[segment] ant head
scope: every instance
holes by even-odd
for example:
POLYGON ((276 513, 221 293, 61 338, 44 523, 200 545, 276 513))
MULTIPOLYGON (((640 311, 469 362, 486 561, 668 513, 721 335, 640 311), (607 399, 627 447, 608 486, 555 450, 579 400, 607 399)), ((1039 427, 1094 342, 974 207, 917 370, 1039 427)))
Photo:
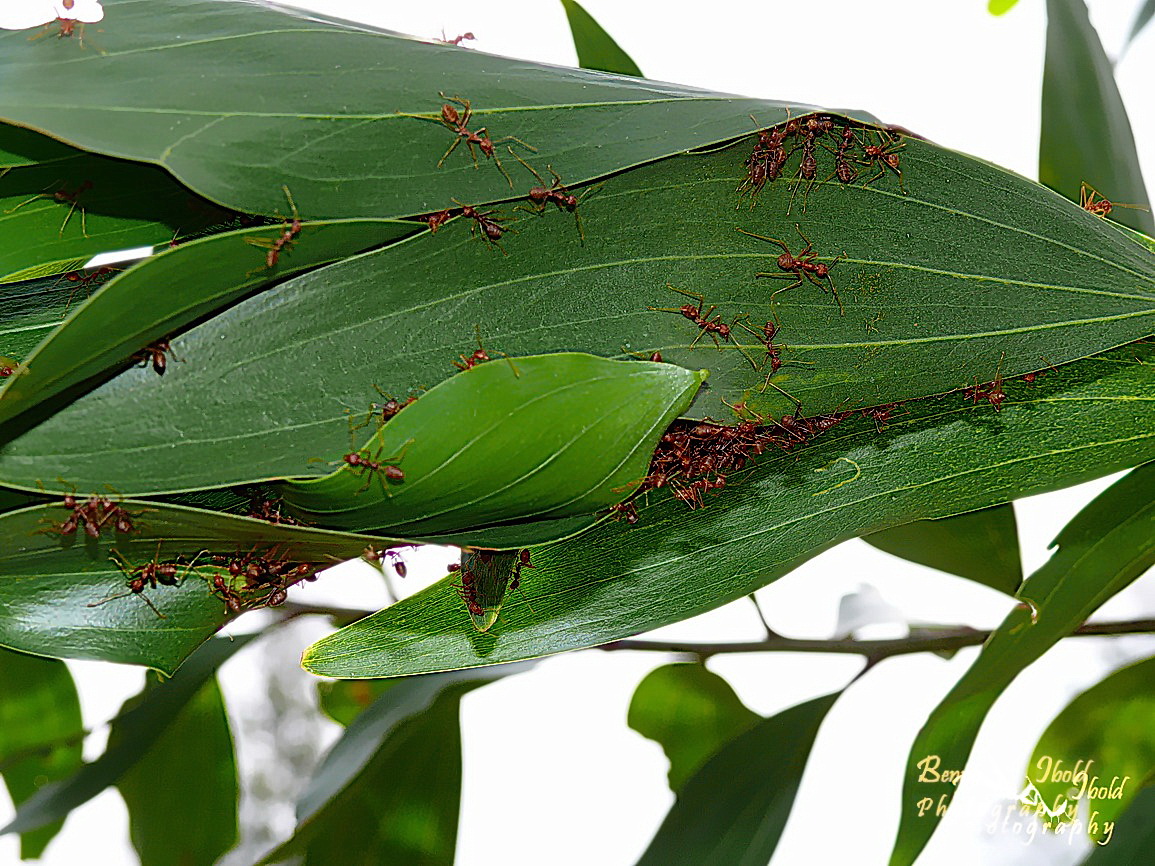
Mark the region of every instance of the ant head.
POLYGON ((491 139, 486 136, 481 136, 477 142, 480 150, 488 157, 494 157, 494 145, 491 139))

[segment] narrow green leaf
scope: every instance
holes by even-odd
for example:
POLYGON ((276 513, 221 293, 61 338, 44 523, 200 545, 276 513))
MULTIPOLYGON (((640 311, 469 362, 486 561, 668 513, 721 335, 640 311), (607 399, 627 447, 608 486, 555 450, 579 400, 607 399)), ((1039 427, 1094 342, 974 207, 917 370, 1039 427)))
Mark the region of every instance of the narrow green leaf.
POLYGON ((18 808, 16 816, 0 833, 25 832, 59 820, 121 778, 165 732, 186 705, 216 673, 218 667, 256 635, 241 635, 234 637, 209 641, 192 655, 172 679, 150 692, 147 699, 139 705, 123 711, 114 722, 120 734, 119 742, 111 746, 97 759, 66 779, 45 786, 18 808))
POLYGON ((1138 205, 1146 209, 1114 209, 1111 218, 1150 235, 1155 234, 1155 224, 1143 179, 1131 126, 1114 78, 1113 69, 1090 22, 1084 0, 1047 0, 1048 21, 1046 55, 1043 84, 1039 174, 1041 182, 1074 200, 1079 200, 1081 184, 1085 182, 1110 200, 1138 205))
POLYGON ((1010 595, 1016 592, 1023 578, 1016 519, 1013 506, 1008 502, 976 511, 933 520, 915 521, 865 536, 863 540, 882 550, 910 561, 969 579, 1010 595))
MULTIPOLYGON (((86 282, 58 275, 21 282, 0 283, 0 355, 9 358, 0 364, 10 364, 12 360, 19 362, 20 375, 26 375, 23 363, 46 336, 60 326, 71 310, 79 305, 108 278, 109 274, 98 271, 78 272, 86 282)), ((0 379, 0 396, 9 381, 0 379)))
POLYGON ((343 466, 331 475, 316 480, 283 482, 277 485, 291 513, 309 522, 347 530, 386 529, 403 536, 455 531, 519 519, 545 520, 583 515, 621 500, 645 476, 651 455, 666 427, 689 405, 707 374, 667 364, 613 361, 575 352, 480 364, 438 385, 383 426, 359 453, 376 462, 396 463, 404 472, 404 480, 386 480, 384 473, 343 466), (449 417, 461 422, 446 426, 449 417))
MULTIPOLYGON (((267 251, 245 242, 250 239, 274 240, 284 227, 272 226, 244 229, 186 243, 145 260, 109 281, 85 302, 76 304, 71 315, 32 352, 22 360, 27 370, 9 379, 0 395, 0 424, 110 368, 130 362, 141 349, 204 316, 222 308, 272 279, 339 259, 370 246, 391 242, 417 229, 412 222, 366 220, 305 224, 291 247, 283 251, 272 269, 265 267, 267 251)), ((176 378, 182 372, 179 361, 166 371, 166 378, 176 378)), ((153 388, 161 387, 152 369, 145 369, 153 388)), ((181 359, 181 340, 174 340, 173 357, 181 359)))
POLYGON ((0 221, 6 241, 0 249, 0 282, 32 278, 73 269, 77 259, 87 259, 101 252, 168 243, 178 231, 189 233, 230 221, 235 215, 193 194, 158 167, 126 162, 90 154, 82 154, 0 173, 0 221))
POLYGON ((70 146, 34 131, 0 122, 0 170, 40 164, 57 161, 76 156, 79 152, 70 146))
POLYGON ((459 674, 439 675, 406 681, 389 690, 354 721, 323 762, 298 806, 299 824, 295 836, 264 858, 262 865, 294 859, 308 866, 390 863, 419 864, 453 864, 461 792, 461 744, 459 714, 460 699, 467 692, 502 675, 494 670, 485 677, 463 677, 459 674))
POLYGON ((988 0, 988 10, 992 15, 1001 16, 1017 5, 1018 0, 988 0))
MULTIPOLYGON (((238 781, 232 736, 221 692, 214 677, 204 684, 172 720, 163 733, 120 778, 116 784, 128 810, 130 838, 143 863, 178 863, 182 866, 211 866, 238 838, 238 781)), ((162 685, 149 688, 128 703, 128 710, 141 706, 153 689, 166 687, 162 685)), ((110 738, 110 749, 121 745, 122 729, 115 723, 110 738)))
POLYGON ((1150 422, 1155 394, 1155 346, 1139 344, 1065 367, 1033 384, 1005 383, 1008 400, 1000 413, 955 395, 921 403, 892 424, 882 440, 869 419, 849 419, 805 448, 762 456, 749 472, 695 510, 654 493, 638 505, 639 523, 608 520, 568 542, 532 550, 534 570, 523 577, 525 600, 508 600, 498 623, 483 636, 474 631, 450 581, 442 582, 317 642, 305 652, 304 665, 315 673, 338 677, 394 676, 491 664, 597 645, 679 621, 749 594, 839 541, 915 519, 939 517, 1053 489, 1155 459, 1155 433, 1150 422))
POLYGON ((1155 15, 1155 0, 1145 0, 1144 4, 1137 13, 1127 38, 1124 49, 1125 51, 1155 15))
POLYGON ((624 75, 642 77, 642 72, 631 58, 582 6, 575 0, 561 0, 566 13, 581 67, 624 75))
MULTIPOLYGON (((233 307, 173 341, 178 357, 161 382, 151 369, 130 369, 0 449, 0 482, 29 489, 60 476, 84 489, 109 484, 129 495, 223 485, 247 480, 317 474, 314 458, 335 459, 349 450, 349 412, 362 417, 379 389, 402 398, 450 376, 454 359, 475 351, 478 327, 486 350, 519 356, 580 349, 604 357, 660 351, 664 360, 691 369, 710 368, 710 380, 686 415, 732 420, 734 404, 777 417, 797 410, 791 399, 768 385, 766 350, 746 328, 778 320, 783 365, 770 382, 801 400, 807 415, 914 398, 1040 369, 1149 335, 1155 322, 1155 255, 1107 223, 1044 188, 989 165, 914 139, 902 149, 906 197, 892 176, 867 187, 829 182, 810 191, 808 213, 785 216, 793 186, 786 181, 765 184, 755 209, 734 210, 749 144, 710 154, 687 155, 620 174, 586 196, 581 205, 584 245, 569 214, 524 215, 501 256, 459 219, 386 248, 296 277, 233 307), (754 277, 775 264, 780 247, 736 232, 739 227, 803 246, 796 223, 825 258, 848 253, 832 270, 846 316, 827 292, 808 284, 770 298, 788 282, 754 277), (667 283, 704 295, 736 338, 718 347, 675 308, 692 300, 669 289, 667 283)), ((822 149, 823 170, 834 156, 822 149)))
POLYGON ((1088 825, 1086 829, 1097 843, 1105 837, 1107 822, 1115 822, 1139 791, 1143 779, 1155 769, 1155 697, 1150 690, 1155 673, 1155 659, 1146 659, 1121 668, 1075 698, 1051 722, 1035 747, 1026 771, 1027 778, 1036 788, 1048 806, 1054 809, 1061 799, 1085 801, 1090 811, 1080 816, 1095 815, 1098 826, 1097 834, 1088 825), (1074 778, 1069 776, 1063 781, 1062 772, 1074 772, 1074 778))
POLYGON ((640 682, 632 697, 626 723, 641 735, 660 743, 670 763, 669 784, 672 791, 679 793, 707 759, 763 718, 744 706, 727 681, 698 663, 675 663, 656 668, 640 682))
POLYGON ((114 550, 132 567, 182 556, 189 560, 206 551, 230 555, 280 546, 297 561, 323 564, 358 557, 368 542, 381 543, 379 539, 284 525, 176 506, 126 500, 119 505, 128 511, 138 531, 131 535, 117 534, 106 524, 99 538, 89 538, 81 528, 69 536, 54 531, 72 512, 59 504, 34 506, 0 516, 0 645, 47 656, 91 659, 147 665, 170 674, 191 651, 228 621, 226 606, 210 589, 211 572, 188 569, 177 586, 146 587, 141 597, 128 591, 128 577, 111 557, 114 550))
POLYGON ((1117 821, 1110 838, 1101 840, 1080 866, 1133 866, 1144 863, 1148 860, 1155 844, 1155 774, 1151 774, 1141 782, 1133 800, 1117 821))
MULTIPOLYGON (((84 732, 78 694, 68 668, 61 662, 0 649, 0 770, 12 801, 18 807, 45 784, 67 777, 82 765, 81 750, 84 732)), ((21 859, 36 859, 59 830, 63 821, 57 822, 23 833, 21 839, 21 859)))
MULTIPOLYGON (((513 135, 537 151, 512 143, 544 173, 551 164, 571 184, 750 132, 750 113, 766 122, 786 120, 787 104, 715 93, 686 86, 558 67, 451 47, 268 5, 212 0, 106 0, 100 51, 83 49, 73 39, 28 41, 24 33, 0 32, 0 120, 27 126, 92 151, 159 164, 201 195, 240 211, 273 214, 283 207, 282 183, 290 186, 302 214, 314 219, 400 217, 440 210, 456 198, 465 202, 493 201, 511 195, 514 175, 524 192, 535 182, 504 149, 513 135), (442 92, 472 102, 471 130, 487 126, 503 168, 481 155, 477 170, 464 142, 438 166, 456 134, 441 122, 442 92), (69 70, 67 105, 62 111, 59 73, 63 63, 69 70)), ((795 115, 807 107, 791 105, 795 115)))
POLYGON ((944 773, 963 770, 984 717, 1002 692, 1020 672, 1078 626, 1103 603, 1155 564, 1155 462, 1129 473, 1084 508, 1058 535, 1054 556, 1027 580, 1018 595, 1025 602, 1015 608, 987 641, 976 661, 928 718, 910 750, 902 798, 902 818, 889 866, 908 866, 914 862, 937 827, 943 806, 949 805, 957 786, 944 773))
POLYGON ((637 866, 667 866, 672 863, 725 864, 732 866, 764 866, 773 854, 789 814, 818 729, 839 693, 810 700, 762 721, 728 742, 685 783, 676 801, 637 866))

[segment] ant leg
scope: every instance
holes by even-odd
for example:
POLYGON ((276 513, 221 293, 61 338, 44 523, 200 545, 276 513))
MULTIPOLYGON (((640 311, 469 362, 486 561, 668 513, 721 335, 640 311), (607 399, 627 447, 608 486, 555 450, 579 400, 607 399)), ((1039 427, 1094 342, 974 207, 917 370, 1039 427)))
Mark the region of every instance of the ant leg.
POLYGON ((501 163, 500 158, 494 154, 493 159, 497 167, 506 179, 510 188, 513 189, 514 185, 512 179, 501 163))
POLYGON ((437 164, 437 168, 441 168, 446 160, 460 143, 462 137, 460 133, 458 133, 449 147, 437 164))
POLYGON ((536 148, 530 145, 517 137, 510 135, 497 140, 498 141, 492 142, 496 145, 508 141, 514 141, 521 145, 530 151, 535 153, 538 152, 536 148))
MULTIPOLYGON (((546 183, 539 173, 515 152, 511 147, 507 146, 506 150, 528 170, 532 173, 542 186, 546 183)), ((555 172, 554 176, 560 181, 555 172)), ((542 209, 544 210, 544 204, 542 209)))
POLYGON ((791 252, 784 241, 766 236, 764 236, 747 231, 740 228, 736 228, 736 231, 758 239, 771 242, 781 246, 784 251, 789 254, 791 252))
MULTIPOLYGON (((700 294, 691 292, 677 288, 667 282, 667 288, 691 298, 695 299, 699 302, 698 309, 700 310, 704 308, 704 296, 700 294)), ((680 308, 673 308, 672 311, 676 312, 680 312, 680 308)), ((714 307, 712 307, 711 312, 713 311, 714 307)))
MULTIPOLYGON (((803 280, 801 277, 797 277, 791 284, 772 293, 769 300, 771 305, 773 305, 776 295, 795 288, 803 284, 803 280)), ((770 273, 765 274, 756 274, 756 276, 777 277, 781 275, 770 273)))

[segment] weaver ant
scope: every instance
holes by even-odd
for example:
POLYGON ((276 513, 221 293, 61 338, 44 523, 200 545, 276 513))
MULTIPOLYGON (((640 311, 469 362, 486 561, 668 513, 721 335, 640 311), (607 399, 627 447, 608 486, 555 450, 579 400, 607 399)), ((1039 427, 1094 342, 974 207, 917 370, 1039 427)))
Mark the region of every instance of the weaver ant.
POLYGON ((404 471, 394 463, 401 461, 414 439, 409 439, 397 455, 385 458, 381 457, 385 445, 380 446, 371 459, 362 450, 351 452, 342 457, 343 463, 356 474, 366 476, 365 484, 356 492, 359 494, 367 490, 375 476, 380 479, 383 491, 389 496, 387 481, 403 482, 405 478, 404 471))
POLYGON ((574 215, 580 238, 584 243, 584 232, 577 209, 580 202, 579 197, 574 195, 562 184, 560 176, 550 166, 546 166, 554 178, 552 186, 546 187, 545 182, 538 172, 534 169, 511 149, 507 148, 514 157, 538 179, 540 185, 531 188, 527 196, 536 207, 535 212, 539 215, 543 214, 548 203, 552 202, 561 210, 568 211, 574 215))
POLYGON ((464 41, 474 41, 476 38, 472 32, 466 32, 452 39, 447 39, 443 30, 442 32, 442 38, 440 41, 448 45, 452 45, 456 47, 464 47, 460 45, 464 41))
POLYGON ((448 209, 433 213, 425 218, 428 228, 431 233, 436 233, 443 224, 451 218, 452 214, 451 210, 448 209))
POLYGON ((75 285, 70 294, 64 311, 67 312, 77 291, 83 287, 86 292, 86 298, 91 296, 90 285, 102 283, 106 277, 120 270, 110 266, 104 266, 94 270, 90 275, 78 270, 65 273, 61 279, 75 285))
POLYGON ((59 233, 61 237, 71 217, 76 210, 80 208, 82 233, 85 238, 89 237, 86 228, 86 210, 79 202, 79 197, 93 187, 93 181, 85 180, 75 191, 70 192, 64 187, 50 193, 46 190, 18 204, 3 213, 10 214, 31 203, 43 199, 50 199, 58 203, 69 203, 70 207, 59 229, 59 233))
MULTIPOLYGON (((532 152, 536 152, 536 148, 513 136, 506 136, 495 142, 489 138, 487 127, 482 127, 473 132, 467 128, 473 112, 470 100, 457 97, 449 97, 443 92, 438 92, 441 98, 447 100, 442 106, 440 114, 440 122, 455 134, 454 140, 437 164, 439 169, 460 143, 465 141, 475 167, 479 167, 474 145, 488 158, 492 158, 512 189, 513 181, 505 170, 495 152, 495 144, 511 141, 517 142, 532 152), (462 108, 461 112, 451 102, 462 108)), ((404 116, 424 118, 422 115, 402 114, 404 116)))
POLYGON ((988 383, 980 385, 976 379, 976 385, 966 387, 963 392, 964 398, 970 398, 975 405, 981 400, 987 400, 996 411, 1001 411, 1001 404, 1008 398, 1002 388, 1003 380, 1001 373, 1001 366, 1005 354, 1000 359, 994 380, 988 383))
POLYGON ((860 414, 864 417, 871 418, 874 422, 878 432, 882 432, 895 410, 899 408, 902 404, 898 403, 889 403, 874 407, 868 408, 860 410, 860 414))
POLYGON ((851 184, 858 178, 859 172, 852 166, 850 161, 847 157, 847 153, 854 144, 858 143, 852 127, 848 124, 842 128, 842 135, 835 153, 836 163, 836 170, 830 177, 837 177, 842 184, 851 184))
POLYGON ((678 308, 659 308, 647 305, 647 310, 673 312, 678 313, 691 321, 700 328, 700 332, 688 348, 692 349, 705 333, 709 333, 717 346, 721 348, 715 333, 725 340, 730 340, 731 326, 721 321, 720 315, 710 319, 710 315, 715 311, 717 305, 713 305, 703 313, 705 307, 704 296, 699 294, 680 289, 667 283, 667 288, 679 293, 698 300, 699 306, 685 304, 678 308))
MULTIPOLYGON (((767 180, 773 181, 778 178, 788 157, 784 144, 785 139, 797 131, 797 123, 795 120, 792 133, 790 124, 758 131, 759 138, 746 162, 747 176, 737 189, 743 196, 748 189, 751 196, 751 208, 754 204, 754 199, 767 180)), ((751 120, 758 122, 751 114, 751 120)))
POLYGON ((902 173, 899 167, 899 155, 897 151, 905 147, 905 143, 893 137, 888 140, 883 137, 883 133, 879 131, 880 145, 864 145, 864 153, 867 158, 866 160, 857 160, 860 164, 868 166, 877 165, 881 167, 875 176, 864 182, 863 186, 868 186, 876 180, 885 175, 888 169, 894 172, 898 177, 901 191, 906 194, 902 173))
MULTIPOLYGON (((491 357, 483 346, 480 333, 480 325, 475 325, 478 347, 470 356, 459 355, 460 361, 453 361, 453 365, 461 371, 466 371, 472 369, 480 363, 491 361, 491 357)), ((518 379, 521 375, 509 355, 503 352, 497 352, 506 359, 518 379)))
POLYGON ((510 590, 514 590, 518 589, 520 585, 522 568, 534 568, 530 561, 530 550, 526 549, 521 549, 518 553, 518 558, 515 564, 513 577, 509 585, 510 590))
POLYGON ((171 354, 173 358, 177 358, 172 351, 168 339, 155 341, 132 357, 140 362, 137 366, 144 367, 148 366, 150 362, 156 374, 164 376, 167 365, 167 355, 171 354))
MULTIPOLYGON (((371 403, 364 421, 356 425, 352 425, 350 416, 350 433, 368 425, 373 419, 374 413, 380 412, 380 417, 377 423, 378 429, 402 410, 418 400, 418 396, 410 396, 405 401, 400 401, 383 391, 375 382, 373 386, 385 400, 384 404, 371 403)), ((346 412, 351 414, 351 410, 346 409, 346 412)))
POLYGON ((1105 198, 1086 182, 1082 182, 1080 193, 1080 207, 1102 218, 1107 217, 1112 211, 1114 207, 1120 207, 1132 209, 1149 210, 1145 207, 1134 204, 1124 204, 1111 202, 1105 198))
MULTIPOLYGON (((814 261, 818 255, 814 252, 812 243, 801 231, 800 227, 796 222, 796 229, 806 245, 796 256, 792 254, 784 241, 738 229, 743 234, 779 245, 784 251, 777 259, 777 265, 783 271, 793 276, 794 282, 787 286, 772 293, 771 302, 777 294, 800 286, 807 280, 825 290, 821 280, 826 280, 835 299, 839 306, 840 315, 844 315, 844 309, 829 272, 841 259, 846 258, 846 253, 834 258, 829 264, 814 261)), ((771 272, 759 272, 756 277, 782 278, 787 275, 771 272)))
POLYGON ((53 524, 42 532, 55 532, 61 535, 73 535, 82 525, 86 535, 97 540, 103 527, 111 521, 115 532, 119 534, 129 534, 136 531, 132 518, 132 514, 106 496, 92 495, 82 504, 73 492, 65 495, 61 505, 72 511, 71 515, 59 525, 53 524))
POLYGON ((5 356, 0 356, 0 379, 6 379, 14 376, 24 371, 24 365, 15 359, 5 356))
POLYGON ((610 506, 610 511, 614 513, 615 519, 619 520, 624 519, 628 525, 635 525, 640 520, 635 503, 632 501, 623 502, 610 506))
POLYGON ((282 226, 282 232, 277 238, 257 237, 246 237, 245 241, 250 244, 267 249, 266 260, 266 269, 272 269, 278 262, 281 253, 292 247, 303 226, 293 199, 287 186, 283 184, 282 189, 289 203, 293 216, 291 221, 286 219, 282 226))
POLYGON ((109 557, 128 578, 129 591, 86 605, 90 607, 96 607, 115 599, 134 594, 139 595, 160 619, 165 617, 143 593, 146 587, 156 588, 160 585, 175 586, 181 578, 192 570, 201 553, 194 557, 192 561, 184 565, 184 575, 180 574, 181 563, 163 563, 159 562, 161 542, 158 541, 157 550, 153 560, 138 566, 132 566, 117 550, 111 550, 109 557))
POLYGON ((463 204, 454 199, 461 207, 462 216, 475 220, 477 226, 471 226, 471 234, 475 234, 479 228, 484 239, 501 250, 503 254, 508 255, 499 242, 506 231, 514 231, 501 224, 507 219, 501 216, 492 216, 499 211, 493 210, 482 212, 472 206, 463 204))

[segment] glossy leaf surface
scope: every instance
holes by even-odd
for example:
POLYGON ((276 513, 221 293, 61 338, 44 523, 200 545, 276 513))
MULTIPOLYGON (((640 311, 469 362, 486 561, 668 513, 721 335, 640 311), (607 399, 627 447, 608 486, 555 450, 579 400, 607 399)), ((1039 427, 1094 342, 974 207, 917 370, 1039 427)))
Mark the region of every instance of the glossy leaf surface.
POLYGON ((697 663, 677 663, 655 668, 640 682, 631 700, 627 722, 637 732, 661 745, 670 763, 669 784, 672 791, 679 793, 707 759, 743 732, 763 719, 744 705, 726 680, 697 663))
POLYGON ((1078 202, 1081 182, 1087 182, 1110 200, 1139 205, 1147 210, 1114 208, 1111 218, 1149 235, 1155 234, 1155 220, 1150 211, 1150 202, 1143 180, 1131 125, 1116 84, 1112 66, 1089 19, 1085 0, 1047 0, 1047 44, 1043 83, 1039 178, 1042 182, 1078 202))
POLYGON ((761 721, 723 746, 687 781, 652 842, 638 862, 638 866, 665 866, 672 863, 723 863, 738 866, 762 866, 771 858, 790 812, 815 737, 826 714, 837 698, 837 693, 812 700, 761 721))
MULTIPOLYGON (((129 835, 142 863, 174 862, 186 866, 210 866, 236 842, 238 834, 238 779, 232 737, 221 691, 215 679, 210 680, 192 697, 152 745, 116 783, 129 813, 129 835)), ((115 725, 109 738, 112 749, 124 731, 115 725)), ((125 709, 139 707, 148 694, 148 689, 125 709)))
MULTIPOLYGON (((0 773, 14 804, 18 806, 36 792, 43 783, 60 780, 76 771, 82 763, 83 722, 77 690, 67 667, 60 661, 32 656, 0 649, 0 773)), ((62 822, 58 821, 23 834, 21 840, 21 859, 37 859, 60 828, 62 822)))
POLYGON ((394 463, 405 472, 402 480, 387 479, 384 472, 344 466, 323 479, 278 484, 287 506, 296 516, 309 522, 349 530, 388 529, 396 535, 407 536, 452 531, 521 519, 547 520, 584 515, 619 501, 645 476, 651 456, 664 430, 690 403, 706 375, 669 364, 612 361, 577 352, 485 362, 439 385, 390 420, 359 453, 375 462, 394 463))
POLYGON ((865 536, 863 540, 884 551, 917 563, 978 582, 1010 595, 1015 593, 1023 578, 1015 512, 1010 502, 976 511, 929 521, 916 521, 865 536))
POLYGON ((251 640, 254 635, 242 635, 226 639, 211 640, 200 648, 171 680, 150 691, 146 700, 122 712, 114 721, 121 735, 118 743, 108 749, 97 759, 66 779, 45 786, 19 808, 16 816, 0 833, 25 832, 61 819, 70 812, 122 778, 165 732, 187 704, 215 674, 220 665, 251 640))
POLYGON ((133 569, 155 560, 170 561, 178 554, 190 559, 207 550, 228 554, 280 546, 298 561, 334 562, 359 556, 370 538, 298 527, 273 526, 261 521, 193 509, 127 500, 120 504, 131 514, 140 534, 119 535, 107 524, 97 539, 89 538, 82 529, 69 536, 50 531, 72 513, 58 504, 33 507, 0 515, 0 645, 48 656, 95 659, 148 666, 171 673, 185 657, 228 620, 223 601, 211 593, 206 572, 186 572, 178 586, 146 587, 144 594, 156 610, 128 590, 128 577, 111 557, 114 549, 133 569))
POLYGON ((305 653, 304 664, 311 672, 340 677, 393 676, 510 661, 596 645, 679 621, 751 593, 837 542, 912 519, 945 516, 1068 485, 1155 458, 1153 346, 1137 345, 1068 366, 1034 384, 1006 383, 1008 399, 1000 413, 953 395, 915 406, 880 437, 871 420, 847 420, 808 447, 763 456, 756 467, 695 510, 653 494, 639 505, 638 525, 609 520, 567 542, 533 550, 534 570, 522 587, 533 609, 516 597, 505 602, 499 622, 483 635, 475 633, 449 581, 444 581, 317 642, 305 653))
POLYGON ((992 704, 1019 673, 1086 620, 1103 603, 1155 564, 1155 462, 1131 471, 1083 509, 1058 535, 1054 556, 1025 582, 1018 597, 1030 601, 1017 606, 988 640, 974 664, 933 711, 914 742, 905 772, 901 821, 890 866, 908 866, 914 862, 936 828, 939 820, 934 811, 919 815, 920 806, 949 804, 956 788, 952 781, 927 775, 927 770, 962 771, 980 727, 992 704), (939 760, 932 766, 926 762, 932 755, 939 760))

